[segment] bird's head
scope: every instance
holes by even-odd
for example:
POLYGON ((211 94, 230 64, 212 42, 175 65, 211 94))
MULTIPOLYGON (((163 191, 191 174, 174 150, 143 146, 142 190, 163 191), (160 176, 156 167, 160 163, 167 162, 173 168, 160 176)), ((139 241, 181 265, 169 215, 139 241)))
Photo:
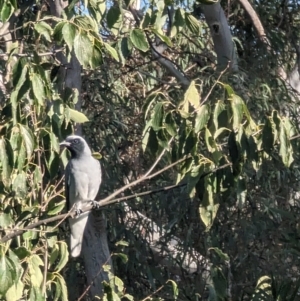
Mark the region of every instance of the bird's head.
POLYGON ((79 157, 83 155, 91 155, 91 151, 88 145, 85 140, 81 137, 76 135, 73 135, 69 136, 62 142, 60 144, 61 147, 66 147, 71 153, 72 158, 79 157))

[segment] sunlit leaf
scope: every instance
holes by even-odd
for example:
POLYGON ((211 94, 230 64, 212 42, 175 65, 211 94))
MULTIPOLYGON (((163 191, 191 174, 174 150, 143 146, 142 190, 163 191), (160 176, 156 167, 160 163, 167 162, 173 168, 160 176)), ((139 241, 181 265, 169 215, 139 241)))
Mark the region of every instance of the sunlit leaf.
POLYGON ((170 39, 170 38, 165 35, 164 35, 162 31, 154 28, 152 28, 152 32, 156 35, 165 43, 170 47, 172 47, 172 43, 170 39))
POLYGON ((40 287, 41 284, 43 280, 43 275, 40 266, 43 266, 43 262, 39 256, 35 254, 29 258, 28 263, 29 273, 31 282, 34 287, 40 287))
POLYGON ((210 117, 210 108, 206 103, 199 108, 197 109, 197 113, 195 123, 195 132, 197 133, 203 129, 206 125, 210 117))
POLYGON ((144 52, 148 51, 150 47, 145 34, 143 30, 139 29, 132 29, 130 33, 130 39, 134 46, 138 49, 144 52))
POLYGON ((56 279, 60 286, 61 292, 60 297, 62 301, 69 301, 68 297, 68 293, 66 283, 64 279, 60 274, 56 274, 56 279))
POLYGON ((65 24, 62 29, 62 34, 64 39, 70 50, 71 50, 73 46, 76 33, 76 26, 71 23, 65 23, 65 24))
POLYGON ((15 265, 11 259, 5 256, 5 254, 0 254, 0 293, 1 295, 5 295, 9 288, 13 285, 16 280, 16 276, 17 274, 15 265))
POLYGON ((34 150, 34 142, 32 134, 30 130, 30 129, 25 126, 21 124, 19 124, 19 127, 21 135, 23 139, 23 142, 25 146, 27 155, 27 159, 30 160, 31 157, 34 150))
POLYGON ((1 213, 0 216, 0 228, 4 229, 14 224, 14 221, 11 214, 7 213, 1 213))
POLYGON ((154 111, 152 119, 152 126, 155 131, 159 130, 162 126, 163 118, 163 112, 164 112, 163 108, 163 104, 160 102, 161 103, 157 103, 154 109, 154 111))
POLYGON ((41 22, 36 23, 34 27, 36 31, 40 34, 45 37, 45 39, 49 42, 51 42, 51 39, 52 29, 50 25, 43 21, 39 21, 41 22))
POLYGON ((280 133, 279 138, 280 144, 280 150, 279 152, 283 162, 285 166, 289 167, 293 161, 293 151, 291 147, 290 142, 287 136, 285 127, 283 122, 281 122, 280 127, 280 133))
POLYGON ((9 2, 5 1, 3 4, 3 5, 0 12, 0 18, 2 22, 6 22, 10 17, 13 12, 13 8, 11 4, 9 2))
POLYGON ((83 67, 87 67, 89 64, 90 59, 93 54, 93 45, 91 39, 86 33, 82 32, 81 32, 75 36, 74 43, 74 49, 76 56, 79 61, 83 66, 83 67))
POLYGON ((184 98, 184 102, 188 102, 194 109, 197 109, 199 107, 200 103, 200 96, 194 82, 193 80, 185 93, 184 98))
POLYGON ((32 301, 44 301, 45 299, 42 294, 41 290, 39 286, 33 285, 32 287, 31 285, 29 299, 27 300, 32 301))
POLYGON ((68 107, 68 111, 70 115, 70 119, 75 122, 78 123, 84 123, 89 121, 87 117, 82 113, 73 109, 69 108, 68 107))
POLYGON ((110 29, 111 28, 119 21, 121 15, 121 11, 119 7, 117 6, 113 6, 108 10, 107 15, 107 25, 110 29))
POLYGON ((9 156, 8 151, 6 145, 7 142, 5 140, 3 136, 0 140, 0 159, 2 168, 1 177, 5 185, 8 185, 10 181, 10 176, 12 167, 10 164, 9 156))
POLYGON ((103 43, 105 48, 106 48, 106 49, 115 60, 119 62, 119 59, 117 51, 107 43, 103 43))
POLYGON ((186 12, 185 14, 185 18, 186 24, 189 30, 194 34, 198 35, 200 33, 201 29, 200 22, 190 13, 186 12))
POLYGON ((65 266, 68 261, 69 256, 68 247, 66 243, 64 242, 59 242, 59 261, 56 266, 55 271, 58 272, 65 266))
POLYGON ((30 77, 32 85, 32 87, 34 94, 40 105, 42 105, 44 104, 45 94, 44 83, 40 75, 36 73, 32 73, 30 77))
POLYGON ((18 174, 14 180, 12 185, 12 189, 17 197, 23 198, 26 196, 27 192, 26 178, 26 174, 23 172, 22 172, 18 174))
POLYGON ((244 103, 240 97, 232 93, 230 101, 233 114, 233 128, 236 129, 239 127, 242 121, 244 109, 244 103))
POLYGON ((172 300, 177 300, 178 294, 179 294, 179 290, 177 285, 175 281, 169 279, 168 282, 171 282, 172 286, 173 293, 173 297, 174 299, 172 300))

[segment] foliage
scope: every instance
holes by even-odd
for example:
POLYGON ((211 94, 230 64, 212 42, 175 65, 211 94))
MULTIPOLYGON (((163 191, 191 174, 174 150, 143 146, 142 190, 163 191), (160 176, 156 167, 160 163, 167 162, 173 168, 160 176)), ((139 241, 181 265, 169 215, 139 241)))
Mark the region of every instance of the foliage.
MULTIPOLYGON (((126 255, 114 256, 114 274, 110 273, 110 283, 104 283, 105 300, 152 298, 169 299, 205 299, 226 300, 231 293, 233 300, 240 300, 246 295, 248 300, 296 300, 299 288, 297 261, 299 253, 297 214, 299 210, 298 189, 299 142, 295 138, 299 131, 298 96, 275 74, 276 67, 283 66, 289 71, 295 62, 292 39, 285 38, 285 33, 293 31, 296 41, 298 33, 293 22, 280 22, 276 8, 282 1, 256 3, 258 12, 273 21, 265 24, 277 56, 265 54, 263 46, 256 47, 258 41, 243 9, 236 3, 223 5, 234 14, 230 19, 242 70, 238 75, 215 71, 215 59, 209 30, 202 16, 197 15, 197 2, 193 14, 185 2, 157 1, 146 4, 143 16, 128 16, 130 3, 83 0, 81 8, 73 1, 66 6, 61 18, 51 15, 46 2, 27 2, 27 7, 12 0, 0 0, 0 18, 3 23, 9 20, 18 9, 24 10, 13 40, 0 50, 8 55, 0 67, 8 79, 1 107, 0 148, 1 182, 0 224, 2 236, 37 221, 64 212, 61 159, 66 164, 66 152, 60 153, 58 142, 72 132, 74 123, 81 123, 94 149, 101 152, 104 178, 101 194, 105 195, 124 184, 124 178, 134 180, 144 173, 162 150, 167 148, 167 153, 158 166, 162 168, 186 156, 186 160, 171 171, 153 180, 141 184, 137 189, 144 191, 177 183, 177 188, 130 202, 131 209, 141 211, 167 231, 161 243, 167 253, 167 243, 175 235, 181 239, 180 254, 172 264, 182 263, 182 258, 194 250, 211 262, 209 279, 203 279, 201 263, 198 276, 183 272, 179 277, 166 265, 158 264, 148 241, 138 234, 142 221, 135 221, 133 229, 125 229, 126 214, 123 204, 115 204, 107 211, 111 252, 128 255, 128 262, 119 262, 126 255), (69 61, 74 54, 83 68, 82 93, 67 88, 59 90, 63 81, 57 72, 59 53, 63 53, 69 61), (188 88, 177 84, 169 72, 153 58, 154 46, 160 43, 167 46, 163 57, 191 80, 188 88), (124 238, 130 245, 120 252, 114 243, 124 238), (173 21, 169 23, 170 7, 173 6, 173 21), (76 109, 81 97, 82 113, 76 109)), ((7 300, 60 300, 69 300, 65 276, 69 262, 65 230, 60 224, 52 223, 38 227, 0 245, 0 296, 7 300)), ((294 2, 283 16, 296 22, 299 14, 294 2)), ((211 6, 213 1, 198 1, 211 6)))

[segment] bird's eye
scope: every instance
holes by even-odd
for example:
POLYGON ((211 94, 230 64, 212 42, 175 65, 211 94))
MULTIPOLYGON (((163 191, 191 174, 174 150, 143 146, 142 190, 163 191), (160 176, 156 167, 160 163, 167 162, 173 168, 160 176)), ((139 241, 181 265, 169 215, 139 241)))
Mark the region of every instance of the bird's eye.
POLYGON ((74 139, 73 142, 74 144, 78 144, 79 143, 79 139, 74 139))

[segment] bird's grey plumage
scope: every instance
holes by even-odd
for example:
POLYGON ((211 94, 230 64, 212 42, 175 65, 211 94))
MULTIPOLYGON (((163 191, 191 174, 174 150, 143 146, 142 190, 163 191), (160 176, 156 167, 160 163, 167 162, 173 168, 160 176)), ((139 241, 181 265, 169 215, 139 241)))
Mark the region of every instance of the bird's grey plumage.
MULTIPOLYGON (((85 140, 79 136, 74 135, 66 137, 68 138, 59 145, 66 147, 71 153, 71 158, 66 166, 65 175, 65 188, 67 207, 69 211, 74 205, 77 212, 81 210, 86 205, 91 201, 95 200, 101 183, 101 169, 99 161, 98 161, 92 157, 91 151, 85 140)), ((69 222, 71 230, 70 244, 71 257, 78 257, 81 252, 84 231, 88 217, 88 211, 74 218, 69 218, 69 222)))

